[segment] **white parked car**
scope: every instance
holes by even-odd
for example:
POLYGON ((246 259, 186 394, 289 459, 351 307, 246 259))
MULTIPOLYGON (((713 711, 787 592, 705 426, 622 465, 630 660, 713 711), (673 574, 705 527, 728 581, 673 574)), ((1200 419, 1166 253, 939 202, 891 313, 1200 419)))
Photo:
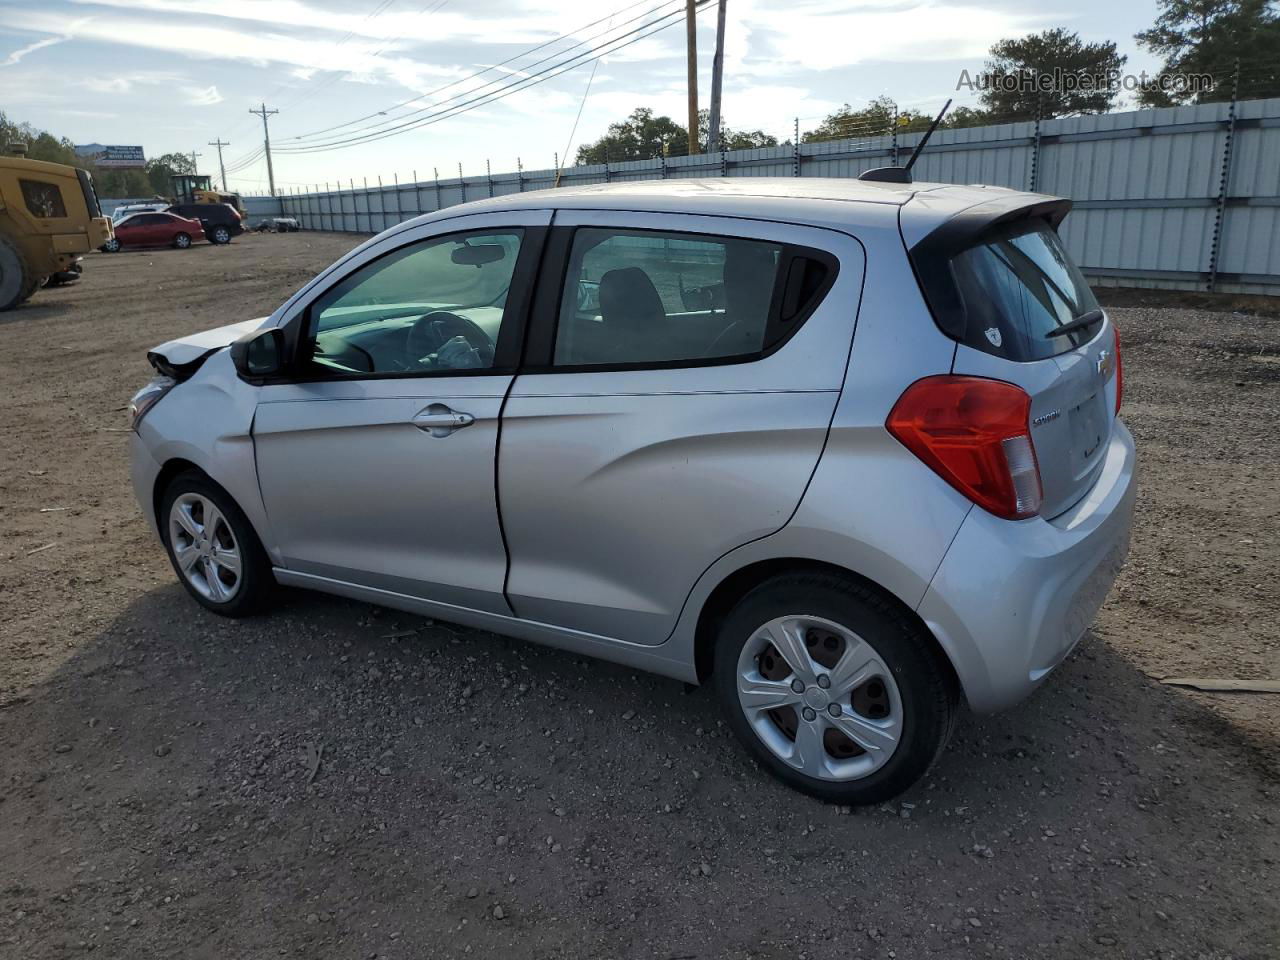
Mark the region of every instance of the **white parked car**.
POLYGON ((163 212, 170 206, 166 201, 149 202, 125 204, 115 207, 111 215, 113 226, 134 215, 141 213, 163 212))
POLYGON ((732 728, 766 768, 797 788, 842 804, 881 801, 920 779, 946 743, 962 700, 981 713, 1004 709, 1029 694, 1067 655, 1093 619, 1126 554, 1135 495, 1133 441, 1121 420, 1119 337, 1056 236, 1067 201, 1003 189, 805 178, 649 182, 526 193, 452 207, 397 226, 359 246, 286 300, 272 315, 165 343, 149 355, 160 376, 133 399, 132 465, 136 495, 194 600, 232 617, 260 609, 277 581, 538 641, 715 688, 732 728))

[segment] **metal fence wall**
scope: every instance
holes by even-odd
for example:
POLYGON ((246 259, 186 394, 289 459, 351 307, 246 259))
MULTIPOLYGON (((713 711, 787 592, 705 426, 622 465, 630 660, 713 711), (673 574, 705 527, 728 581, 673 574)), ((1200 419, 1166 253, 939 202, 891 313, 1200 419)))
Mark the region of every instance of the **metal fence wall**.
MULTIPOLYGON (((937 131, 912 171, 918 181, 999 185, 1072 198, 1075 204, 1061 231, 1074 258, 1096 284, 1280 294, 1280 98, 937 131)), ((251 212, 276 213, 297 218, 304 229, 374 233, 421 214, 472 200, 554 187, 554 169, 391 184, 327 184, 273 198, 245 198, 251 212)), ((854 177, 870 168, 905 161, 920 134, 831 142, 567 168, 560 172, 560 186, 683 177, 752 176, 854 177)))

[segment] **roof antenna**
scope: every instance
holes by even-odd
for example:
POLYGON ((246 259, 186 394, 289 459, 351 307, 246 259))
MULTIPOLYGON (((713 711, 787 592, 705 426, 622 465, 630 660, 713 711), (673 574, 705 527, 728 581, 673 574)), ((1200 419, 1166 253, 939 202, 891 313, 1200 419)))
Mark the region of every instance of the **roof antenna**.
POLYGON ((907 184, 913 182, 910 172, 917 159, 952 103, 952 99, 948 99, 939 113, 935 118, 914 149, 905 166, 889 166, 870 169, 859 175, 858 180, 907 184))

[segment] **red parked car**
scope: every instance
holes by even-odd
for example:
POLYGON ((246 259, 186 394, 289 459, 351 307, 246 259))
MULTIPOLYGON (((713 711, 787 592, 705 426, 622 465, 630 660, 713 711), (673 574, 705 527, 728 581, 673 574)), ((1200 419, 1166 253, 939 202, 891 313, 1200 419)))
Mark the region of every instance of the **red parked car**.
POLYGON ((116 252, 126 246, 151 246, 170 245, 180 249, 188 248, 193 242, 206 239, 200 220, 186 218, 167 212, 146 212, 133 215, 123 220, 114 227, 114 236, 101 248, 106 252, 116 252))

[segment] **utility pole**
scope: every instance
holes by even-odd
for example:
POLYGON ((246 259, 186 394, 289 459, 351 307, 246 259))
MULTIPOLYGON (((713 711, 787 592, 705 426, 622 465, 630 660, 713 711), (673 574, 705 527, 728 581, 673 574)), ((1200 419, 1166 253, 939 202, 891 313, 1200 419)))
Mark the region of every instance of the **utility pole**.
POLYGON ((722 83, 723 79, 723 62, 727 0, 719 0, 715 51, 713 61, 712 84, 709 119, 709 153, 720 149, 722 83))
POLYGON ((214 145, 217 149, 222 188, 225 193, 228 190, 222 152, 222 147, 230 145, 230 142, 221 141, 219 138, 214 141, 208 142, 208 145, 214 145))
POLYGON ((264 129, 264 146, 267 165, 269 188, 270 195, 275 196, 274 178, 267 116, 278 114, 278 109, 267 110, 264 101, 259 109, 249 109, 251 114, 261 116, 264 129))
POLYGON ((191 153, 191 156, 193 164, 193 174, 198 176, 198 167, 197 158, 202 155, 193 150, 191 153))
POLYGON ((697 44, 696 37, 696 0, 686 0, 687 69, 688 97, 688 154, 693 155, 699 153, 698 134, 697 44))

